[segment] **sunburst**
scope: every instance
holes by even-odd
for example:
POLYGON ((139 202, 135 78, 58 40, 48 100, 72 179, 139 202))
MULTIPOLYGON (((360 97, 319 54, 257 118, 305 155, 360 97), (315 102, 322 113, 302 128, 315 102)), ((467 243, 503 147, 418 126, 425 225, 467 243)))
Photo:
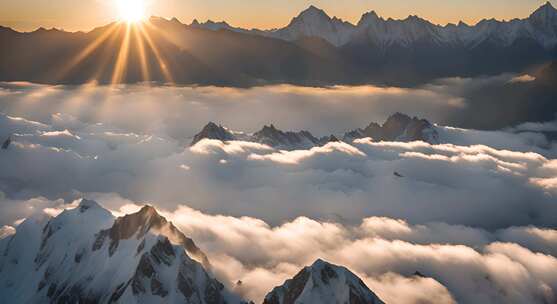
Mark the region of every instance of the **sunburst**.
POLYGON ((96 82, 105 76, 105 71, 110 73, 109 83, 116 84, 125 83, 131 56, 138 58, 141 71, 141 77, 144 82, 149 82, 153 78, 151 72, 158 72, 149 66, 151 62, 157 64, 154 68, 159 70, 167 83, 175 83, 168 65, 168 61, 157 45, 158 41, 153 40, 154 36, 164 39, 168 43, 175 43, 146 18, 147 0, 113 0, 120 20, 104 29, 96 38, 82 48, 75 57, 68 59, 66 65, 61 69, 61 73, 53 76, 58 79, 64 79, 72 71, 78 69, 85 60, 91 56, 104 52, 99 59, 97 70, 88 82, 96 82), (114 56, 109 54, 109 48, 114 51, 114 56), (106 71, 107 65, 112 66, 112 70, 106 71), (147 56, 153 56, 152 60, 147 56))
POLYGON ((137 23, 146 19, 147 4, 145 0, 116 0, 116 6, 118 13, 119 18, 123 21, 130 23, 137 23))

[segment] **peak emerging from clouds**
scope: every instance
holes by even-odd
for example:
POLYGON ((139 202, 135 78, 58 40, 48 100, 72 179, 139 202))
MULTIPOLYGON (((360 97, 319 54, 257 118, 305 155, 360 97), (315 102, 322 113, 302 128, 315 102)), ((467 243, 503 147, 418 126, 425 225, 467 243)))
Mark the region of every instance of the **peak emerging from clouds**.
MULTIPOLYGON (((4 300, 14 303, 64 303, 68 302, 121 303, 152 303, 157 302, 214 304, 229 303, 246 304, 239 295, 234 294, 215 278, 210 264, 204 253, 196 247, 194 243, 162 216, 151 206, 144 206, 138 212, 115 218, 109 212, 94 201, 82 200, 74 208, 65 210, 55 217, 42 219, 30 218, 21 223, 13 235, 0 237, 0 290, 4 300), (197 250, 192 254, 191 245, 197 250), (203 256, 201 261, 196 258, 203 256)), ((309 303, 343 303, 378 304, 382 303, 363 281, 347 269, 319 260, 310 267, 304 268, 297 276, 282 287, 276 287, 263 303, 278 304, 302 301, 309 303)))
POLYGON ((409 116, 401 113, 395 113, 388 118, 386 122, 382 125, 372 122, 365 128, 361 128, 346 132, 344 135, 331 135, 318 138, 313 135, 308 131, 293 132, 289 131, 285 132, 276 128, 273 124, 266 125, 259 131, 252 134, 232 131, 220 125, 210 122, 199 133, 195 135, 192 144, 193 146, 204 139, 211 139, 223 141, 244 141, 260 143, 274 148, 287 150, 302 149, 308 149, 313 147, 322 146, 330 142, 338 142, 340 137, 343 141, 351 143, 353 140, 370 137, 375 141, 400 141, 405 142, 422 141, 434 144, 439 142, 439 135, 434 126, 427 120, 409 116))
POLYGON ((366 285, 363 281, 346 268, 331 264, 325 261, 319 259, 310 266, 304 268, 295 276, 291 279, 287 280, 282 286, 277 287, 265 297, 263 304, 313 303, 332 304, 342 303, 359 304, 384 304, 366 285))
POLYGON ((75 209, 66 210, 55 217, 44 221, 27 220, 20 225, 13 236, 0 240, 0 248, 4 249, 0 262, 0 290, 5 300, 12 303, 60 303, 65 302, 118 303, 151 303, 156 300, 174 303, 193 302, 206 304, 229 303, 243 303, 239 298, 228 291, 210 273, 208 261, 203 253, 187 238, 152 207, 146 206, 136 213, 115 219, 109 211, 92 201, 82 200, 75 209), (192 245, 197 252, 191 252, 192 245), (204 257, 200 261, 196 259, 200 256, 204 257), (186 244, 180 240, 189 240, 186 244))

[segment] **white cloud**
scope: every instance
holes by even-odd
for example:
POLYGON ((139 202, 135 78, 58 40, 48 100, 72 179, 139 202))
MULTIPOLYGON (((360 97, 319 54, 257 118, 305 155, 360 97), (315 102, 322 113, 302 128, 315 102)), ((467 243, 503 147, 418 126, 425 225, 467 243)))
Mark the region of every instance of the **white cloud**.
MULTIPOLYGON (((441 223, 411 224, 404 220, 382 217, 365 217, 359 225, 349 225, 331 221, 324 221, 303 217, 274 226, 260 219, 249 217, 237 217, 207 214, 182 205, 171 211, 159 209, 162 214, 170 220, 208 254, 217 276, 230 287, 247 298, 260 302, 266 293, 319 257, 334 263, 346 266, 364 280, 369 287, 387 302, 398 300, 410 303, 548 303, 554 302, 557 288, 557 277, 553 271, 557 266, 557 260, 554 255, 556 230, 527 227, 515 227, 493 232, 471 227, 441 223)), ((124 199, 114 194, 92 194, 88 195, 110 208, 118 216, 138 211, 141 204, 124 199)), ((74 207, 58 201, 44 204, 56 210, 74 207)))
POLYGON ((512 83, 525 83, 535 81, 536 79, 535 77, 527 74, 522 75, 518 76, 517 76, 513 78, 508 82, 512 83))
MULTIPOLYGON (((353 226, 330 222, 318 221, 303 217, 275 226, 255 218, 210 215, 182 206, 172 212, 163 211, 164 215, 173 221, 185 234, 193 238, 204 251, 208 252, 217 274, 231 286, 248 298, 258 301, 273 287, 280 284, 317 258, 321 258, 346 266, 357 274, 381 297, 386 300, 404 299, 404 303, 544 303, 554 301, 557 281, 553 270, 557 261, 554 256, 535 252, 535 248, 554 241, 530 239, 530 244, 508 242, 506 234, 514 234, 513 230, 526 228, 514 228, 510 230, 491 233, 481 229, 437 223, 412 225, 402 220, 387 218, 367 218, 359 225, 353 226), (235 285, 238 280, 242 282, 241 286, 235 285)), ((554 230, 546 230, 544 234, 556 234, 554 230)))
MULTIPOLYGON (((13 135, 14 143, 0 154, 0 194, 0 225, 14 226, 14 221, 41 213, 57 214, 81 197, 98 200, 118 215, 135 211, 145 202, 158 207, 209 254, 219 276, 232 283, 243 281, 236 289, 252 299, 261 300, 264 293, 319 257, 350 267, 386 300, 403 299, 404 303, 539 303, 555 301, 556 279, 551 272, 557 252, 555 225, 557 210, 554 179, 557 175, 556 146, 541 133, 551 129, 551 124, 533 124, 506 131, 475 131, 439 126, 442 144, 383 142, 361 139, 352 144, 334 143, 308 150, 280 151, 261 144, 205 140, 189 148, 192 135, 211 119, 238 130, 253 131, 264 124, 274 123, 289 129, 307 129, 321 135, 366 125, 398 110, 441 119, 446 113, 465 106, 452 91, 456 84, 446 83, 416 90, 387 88, 294 88, 285 86, 249 89, 122 87, 105 96, 105 87, 86 92, 77 88, 13 85, 7 89, 21 93, 0 98, 0 129, 0 136, 13 135)), ((452 80, 465 86, 475 86, 474 81, 452 80)))
POLYGON ((0 228, 0 239, 3 239, 11 235, 15 234, 16 231, 14 227, 6 225, 5 225, 1 227, 0 228))
MULTIPOLYGON (((153 201, 165 208, 172 208, 181 203, 209 212, 259 217, 275 224, 303 215, 319 218, 327 218, 355 223, 370 215, 402 218, 415 223, 437 221, 488 228, 533 225, 549 226, 555 222, 552 213, 557 207, 552 202, 556 194, 553 180, 557 173, 557 167, 551 157, 555 151, 531 146, 521 136, 504 132, 480 132, 443 128, 445 140, 457 142, 432 145, 426 143, 374 142, 369 139, 357 140, 354 144, 332 143, 308 150, 280 151, 261 144, 237 141, 225 143, 213 140, 205 140, 190 148, 172 138, 161 129, 152 134, 140 134, 106 124, 87 123, 67 114, 54 113, 54 125, 0 116, 0 121, 9 129, 22 128, 23 132, 14 138, 14 143, 0 158, 2 189, 10 197, 29 198, 33 197, 64 198, 69 201, 83 193, 116 193, 130 200, 144 202, 153 201), (479 144, 486 137, 493 145, 479 144), (46 132, 66 136, 40 136, 46 132), (405 178, 395 178, 394 172, 402 174, 405 178)), ((0 224, 9 224, 21 216, 4 219, 0 224)))

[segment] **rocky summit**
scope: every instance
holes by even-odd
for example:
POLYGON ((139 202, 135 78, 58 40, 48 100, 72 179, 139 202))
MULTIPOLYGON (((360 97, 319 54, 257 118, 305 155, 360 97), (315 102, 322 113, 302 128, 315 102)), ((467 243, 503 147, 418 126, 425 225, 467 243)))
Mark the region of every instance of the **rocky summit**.
POLYGON ((336 142, 343 141, 350 143, 357 139, 366 138, 370 138, 375 141, 398 141, 403 142, 422 141, 434 144, 440 143, 440 138, 435 126, 426 120, 413 117, 400 113, 396 113, 389 117, 383 125, 372 122, 367 127, 353 130, 345 133, 343 136, 331 135, 318 138, 308 131, 301 131, 297 132, 287 131, 283 131, 277 128, 272 124, 264 127, 259 131, 252 134, 241 132, 234 132, 224 127, 211 122, 204 127, 201 132, 195 135, 191 145, 194 145, 204 139, 210 139, 224 141, 244 141, 260 143, 277 149, 288 150, 308 149, 319 146, 322 146, 330 142, 336 142))
MULTIPOLYGON (((247 304, 248 302, 230 290, 212 274, 209 258, 196 244, 150 206, 145 206, 137 212, 116 218, 108 211, 94 201, 82 200, 76 208, 66 210, 55 217, 45 215, 30 217, 18 226, 15 234, 0 239, 0 291, 3 303, 55 303, 59 304, 88 303, 134 303, 141 304, 160 303, 247 304)), ((383 303, 365 285, 362 281, 345 268, 318 261, 313 266, 304 268, 293 280, 289 280, 284 286, 275 288, 263 303, 383 303), (318 302, 306 302, 311 299, 318 302)))

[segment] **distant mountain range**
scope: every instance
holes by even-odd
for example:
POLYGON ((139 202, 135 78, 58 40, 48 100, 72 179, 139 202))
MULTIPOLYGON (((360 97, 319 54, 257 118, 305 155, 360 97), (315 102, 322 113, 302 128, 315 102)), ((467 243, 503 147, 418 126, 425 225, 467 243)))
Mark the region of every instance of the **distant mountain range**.
POLYGON ((291 21, 289 25, 283 28, 271 30, 245 29, 233 27, 225 22, 214 22, 210 20, 202 24, 196 20, 189 26, 211 30, 228 30, 259 35, 291 41, 295 41, 308 37, 319 37, 338 47, 367 40, 385 51, 394 45, 409 47, 421 43, 431 43, 443 47, 453 47, 474 48, 485 42, 491 42, 507 48, 520 39, 530 39, 547 49, 551 49, 557 46, 557 12, 550 2, 547 3, 534 12, 527 19, 514 19, 510 21, 499 21, 494 19, 482 20, 476 25, 471 26, 461 22, 444 26, 436 25, 415 15, 410 16, 403 20, 385 19, 381 17, 374 11, 365 13, 356 25, 342 20, 336 17, 331 17, 324 11, 314 6, 310 6, 291 21))
MULTIPOLYGON (((150 206, 146 206, 136 213, 117 218, 94 201, 82 200, 75 209, 67 210, 55 217, 35 216, 27 219, 17 227, 16 234, 0 239, 0 291, 3 303, 55 303, 59 304, 82 303, 134 303, 141 304, 158 303, 247 304, 241 297, 227 288, 213 276, 209 259, 194 243, 150 206)), ((265 304, 321 303, 382 304, 381 300, 356 276, 347 269, 320 260, 306 268, 282 286, 275 288, 264 300, 265 304)))
POLYGON ((439 144, 439 135, 435 126, 425 119, 413 118, 401 113, 395 113, 389 117, 382 126, 374 122, 364 128, 359 128, 348 132, 341 136, 332 135, 319 138, 316 137, 308 131, 291 132, 289 131, 285 132, 278 129, 273 125, 265 126, 259 131, 252 134, 234 131, 212 122, 208 123, 193 139, 192 146, 205 139, 211 139, 223 141, 243 141, 261 143, 277 149, 285 150, 306 149, 324 145, 330 142, 344 141, 350 143, 356 139, 367 138, 371 138, 376 141, 400 141, 404 142, 421 141, 427 142, 433 144, 439 144))
POLYGON ((363 15, 360 21, 355 25, 327 15, 324 11, 312 6, 293 19, 287 27, 270 31, 235 28, 224 22, 194 22, 188 26, 175 19, 170 20, 154 17, 142 26, 129 29, 125 23, 113 23, 86 33, 70 33, 54 29, 48 30, 42 28, 30 33, 21 33, 0 26, 0 81, 30 81, 44 83, 85 83, 93 80, 102 83, 130 83, 144 81, 169 82, 179 84, 206 84, 236 86, 249 86, 273 83, 287 83, 307 85, 354 84, 375 83, 405 85, 418 84, 442 77, 486 75, 521 71, 557 59, 557 10, 548 2, 525 19, 516 19, 508 21, 484 20, 473 26, 462 23, 439 26, 413 15, 403 20, 383 19, 373 11, 363 15))

